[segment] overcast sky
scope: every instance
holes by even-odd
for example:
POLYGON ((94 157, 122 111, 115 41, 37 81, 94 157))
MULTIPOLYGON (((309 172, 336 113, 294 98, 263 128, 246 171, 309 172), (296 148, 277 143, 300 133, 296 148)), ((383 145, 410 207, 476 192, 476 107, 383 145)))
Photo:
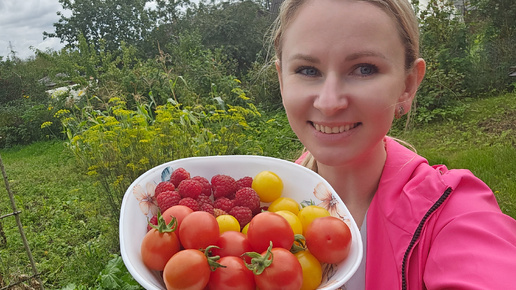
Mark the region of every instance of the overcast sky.
POLYGON ((55 50, 59 50, 63 46, 58 39, 49 39, 43 40, 43 31, 54 32, 53 24, 59 20, 56 12, 60 10, 61 6, 57 0, 0 0, 0 55, 5 57, 10 53, 9 42, 11 43, 12 49, 16 52, 16 56, 23 59, 34 55, 34 50, 29 49, 32 47, 45 51, 49 48, 55 50))

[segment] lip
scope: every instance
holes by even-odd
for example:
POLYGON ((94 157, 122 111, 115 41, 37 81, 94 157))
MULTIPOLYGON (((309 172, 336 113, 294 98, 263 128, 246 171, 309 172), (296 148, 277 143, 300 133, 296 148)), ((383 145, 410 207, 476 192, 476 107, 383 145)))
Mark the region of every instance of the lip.
POLYGON ((361 125, 361 123, 360 122, 354 123, 332 124, 318 123, 314 122, 310 122, 312 126, 318 133, 327 134, 340 134, 349 132, 349 131, 354 129, 361 125))

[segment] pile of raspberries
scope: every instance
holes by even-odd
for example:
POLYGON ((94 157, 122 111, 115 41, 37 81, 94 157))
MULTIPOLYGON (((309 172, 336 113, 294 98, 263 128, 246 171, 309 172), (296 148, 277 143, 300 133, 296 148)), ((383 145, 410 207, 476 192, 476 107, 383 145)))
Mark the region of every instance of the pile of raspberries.
MULTIPOLYGON (((239 222, 241 228, 251 221, 252 217, 262 211, 259 197, 256 192, 252 187, 253 178, 249 176, 238 179, 222 174, 213 175, 211 181, 204 177, 198 176, 191 177, 190 173, 183 168, 177 168, 172 173, 169 181, 160 182, 155 189, 155 198, 161 213, 165 212, 169 208, 175 205, 183 205, 188 207, 195 211, 206 211, 216 216, 227 214, 234 216, 239 222)), ((152 217, 150 222, 157 225, 157 217, 152 217)))

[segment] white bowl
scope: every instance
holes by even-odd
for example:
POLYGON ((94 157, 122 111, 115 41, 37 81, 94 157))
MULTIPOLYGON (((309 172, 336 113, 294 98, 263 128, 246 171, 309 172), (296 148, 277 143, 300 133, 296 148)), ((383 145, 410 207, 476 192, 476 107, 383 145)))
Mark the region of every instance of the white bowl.
POLYGON ((214 174, 225 174, 237 179, 247 176, 253 177, 261 171, 268 170, 274 172, 283 180, 284 188, 282 196, 294 198, 297 202, 312 201, 318 205, 325 206, 331 204, 336 205, 329 209, 332 216, 339 216, 349 225, 352 235, 352 244, 348 258, 337 265, 325 265, 325 271, 330 276, 325 276, 322 283, 318 289, 330 290, 338 288, 351 278, 359 266, 363 253, 363 249, 360 232, 349 211, 329 183, 313 171, 289 161, 269 157, 246 155, 195 157, 176 160, 162 164, 148 171, 135 180, 127 190, 122 202, 119 225, 120 245, 121 255, 126 267, 137 282, 147 289, 166 289, 159 272, 150 270, 143 264, 140 251, 141 243, 146 231, 147 219, 153 216, 150 209, 146 216, 144 212, 148 209, 147 203, 139 201, 148 194, 153 195, 155 186, 160 182, 168 179, 172 170, 182 167, 190 172, 191 176, 202 176, 210 180, 214 174))

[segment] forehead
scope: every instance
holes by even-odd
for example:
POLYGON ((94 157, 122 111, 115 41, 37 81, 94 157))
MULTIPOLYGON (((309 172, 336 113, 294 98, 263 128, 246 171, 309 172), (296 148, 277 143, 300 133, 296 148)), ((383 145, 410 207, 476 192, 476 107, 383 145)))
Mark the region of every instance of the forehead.
POLYGON ((375 4, 364 1, 350 0, 309 0, 302 5, 294 16, 292 20, 286 28, 283 35, 283 51, 298 48, 316 47, 323 43, 327 44, 330 43, 332 47, 345 45, 347 48, 359 46, 372 46, 383 45, 387 47, 391 47, 396 46, 398 50, 403 48, 402 42, 398 32, 397 25, 393 17, 392 17, 381 8, 375 4))

